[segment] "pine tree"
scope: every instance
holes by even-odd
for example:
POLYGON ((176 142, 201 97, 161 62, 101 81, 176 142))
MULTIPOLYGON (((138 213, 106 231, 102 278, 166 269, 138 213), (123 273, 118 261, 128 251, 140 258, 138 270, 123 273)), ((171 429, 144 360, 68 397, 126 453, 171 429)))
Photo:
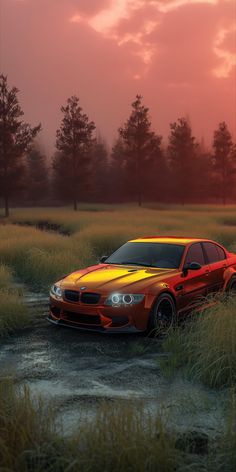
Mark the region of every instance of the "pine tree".
POLYGON ((151 202, 170 202, 172 197, 171 190, 172 192, 170 177, 170 171, 169 169, 165 151, 163 148, 163 150, 158 146, 156 154, 154 150, 153 160, 147 167, 145 178, 146 182, 146 194, 148 198, 151 202))
MULTIPOLYGON (((93 143, 92 135, 95 128, 94 123, 88 119, 87 115, 82 113, 82 109, 79 104, 79 97, 73 96, 67 100, 67 104, 61 108, 62 113, 64 114, 60 128, 57 131, 56 149, 60 152, 55 155, 53 163, 54 175, 54 181, 61 182, 61 195, 67 198, 72 199, 75 212, 77 209, 77 204, 79 196, 79 190, 84 187, 89 177, 89 163, 91 147, 93 143)), ((55 187, 59 188, 58 183, 55 187)))
POLYGON ((28 176, 27 193, 27 198, 35 204, 39 201, 45 198, 48 194, 49 188, 48 169, 46 164, 46 160, 45 156, 41 153, 39 148, 35 146, 31 149, 27 155, 27 172, 28 176))
POLYGON ((105 141, 99 135, 94 142, 91 151, 91 170, 89 182, 90 182, 90 195, 93 201, 102 201, 106 200, 107 196, 108 167, 108 150, 105 141))
POLYGON ((195 179, 193 175, 192 184, 192 188, 191 192, 194 198, 199 202, 205 202, 209 200, 209 198, 214 197, 214 192, 212 186, 212 158, 210 150, 206 147, 203 140, 202 140, 196 148, 196 157, 194 161, 194 171, 195 179))
POLYGON ((123 141, 125 150, 127 171, 130 178, 130 185, 134 184, 134 189, 136 193, 139 207, 142 205, 143 195, 145 187, 145 175, 148 168, 152 161, 154 156, 161 152, 160 147, 162 138, 151 131, 151 123, 149 117, 149 109, 142 105, 142 97, 138 94, 135 101, 132 104, 132 112, 124 127, 119 129, 119 133, 123 141))
POLYGON ((115 142, 112 148, 110 165, 109 172, 109 188, 112 201, 118 202, 126 200, 129 193, 128 190, 128 185, 126 182, 126 158, 124 146, 123 142, 121 137, 119 136, 115 142))
POLYGON ((220 122, 218 128, 214 133, 213 146, 214 151, 213 158, 213 167, 215 171, 216 183, 219 187, 221 200, 225 206, 227 198, 232 192, 233 181, 235 185, 235 170, 234 147, 232 137, 225 122, 220 122))
POLYGON ((196 154, 198 146, 193 136, 189 121, 185 118, 180 118, 175 122, 170 124, 171 132, 169 137, 168 156, 172 173, 172 179, 175 189, 176 197, 179 198, 181 204, 185 204, 191 197, 195 178, 196 178, 195 172, 196 154))
POLYGON ((9 217, 9 199, 18 193, 22 185, 25 174, 25 167, 23 159, 25 154, 29 149, 34 138, 41 129, 41 124, 33 128, 28 124, 22 121, 21 118, 24 114, 21 108, 17 97, 18 89, 14 87, 9 90, 6 76, 0 74, 0 193, 4 200, 5 206, 5 216, 9 217))

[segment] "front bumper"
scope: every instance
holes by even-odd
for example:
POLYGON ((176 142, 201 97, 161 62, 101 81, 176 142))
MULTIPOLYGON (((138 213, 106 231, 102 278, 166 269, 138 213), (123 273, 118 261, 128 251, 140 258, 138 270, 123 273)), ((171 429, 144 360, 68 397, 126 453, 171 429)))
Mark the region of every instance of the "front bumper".
POLYGON ((48 321, 53 324, 59 326, 63 326, 79 330, 80 330, 105 333, 118 333, 116 334, 123 333, 139 333, 143 330, 139 330, 133 326, 128 326, 116 328, 109 327, 98 326, 84 325, 61 319, 55 320, 50 313, 47 319, 48 321))
POLYGON ((149 310, 141 303, 137 305, 124 307, 123 306, 115 307, 100 305, 93 306, 84 304, 71 303, 64 300, 58 300, 53 297, 50 297, 50 311, 47 319, 55 325, 62 326, 66 326, 78 329, 101 332, 122 333, 135 333, 145 331, 149 314, 149 310))

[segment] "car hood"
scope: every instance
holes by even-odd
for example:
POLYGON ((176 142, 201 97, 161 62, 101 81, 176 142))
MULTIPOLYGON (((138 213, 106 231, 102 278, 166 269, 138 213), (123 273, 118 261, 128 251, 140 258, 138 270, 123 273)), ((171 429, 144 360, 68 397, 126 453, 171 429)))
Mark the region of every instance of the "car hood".
POLYGON ((85 291, 105 292, 104 293, 113 291, 133 289, 136 294, 140 290, 155 284, 178 272, 178 269, 159 269, 136 266, 126 266, 100 264, 80 271, 74 272, 63 279, 61 283, 62 288, 81 289, 82 286, 85 291))

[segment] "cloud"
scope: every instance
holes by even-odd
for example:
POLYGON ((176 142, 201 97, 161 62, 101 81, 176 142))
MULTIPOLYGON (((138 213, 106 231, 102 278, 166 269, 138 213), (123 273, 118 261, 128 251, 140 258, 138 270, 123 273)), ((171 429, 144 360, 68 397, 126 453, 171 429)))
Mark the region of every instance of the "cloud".
POLYGON ((166 13, 177 9, 183 6, 187 6, 197 4, 208 5, 206 4, 215 5, 221 0, 160 0, 156 2, 154 1, 150 3, 154 5, 156 4, 159 11, 166 13))
MULTIPOLYGON (((103 35, 107 38, 116 41, 119 46, 129 43, 130 53, 136 54, 141 57, 145 65, 150 64, 155 57, 155 53, 159 52, 158 29, 163 30, 162 23, 164 26, 166 37, 172 37, 172 41, 178 46, 185 47, 187 37, 187 49, 191 49, 191 42, 189 43, 190 37, 196 52, 201 49, 196 47, 196 42, 204 36, 205 44, 206 48, 202 49, 201 54, 206 57, 205 49, 208 49, 207 53, 211 56, 212 52, 216 56, 212 70, 216 77, 220 77, 229 75, 234 64, 234 57, 233 52, 228 50, 227 47, 221 48, 222 38, 222 33, 224 30, 224 38, 228 33, 232 31, 232 24, 229 29, 227 24, 229 17, 224 20, 225 25, 219 25, 217 13, 219 11, 221 19, 222 6, 227 14, 227 6, 232 15, 233 2, 230 0, 111 0, 105 9, 104 6, 96 15, 89 18, 88 23, 93 29, 103 35), (169 18, 176 18, 177 24, 177 36, 172 32, 176 30, 175 25, 170 24, 169 18), (214 35, 206 31, 210 23, 210 29, 215 28, 214 35), (190 18, 189 28, 185 20, 186 15, 190 18), (197 11, 197 19, 193 18, 197 11), (204 19, 206 13, 207 21, 204 19), (199 12, 201 17, 198 20, 199 12), (195 38, 192 33, 194 30, 195 38)), ((234 21, 235 15, 231 16, 231 23, 234 21)), ((145 67, 145 74, 149 68, 145 67)), ((201 60, 201 57, 195 59, 201 60)))
POLYGON ((213 72, 215 76, 220 78, 229 77, 230 73, 236 64, 236 27, 233 23, 230 28, 223 28, 219 30, 214 42, 214 46, 213 49, 216 55, 221 59, 221 63, 213 72))

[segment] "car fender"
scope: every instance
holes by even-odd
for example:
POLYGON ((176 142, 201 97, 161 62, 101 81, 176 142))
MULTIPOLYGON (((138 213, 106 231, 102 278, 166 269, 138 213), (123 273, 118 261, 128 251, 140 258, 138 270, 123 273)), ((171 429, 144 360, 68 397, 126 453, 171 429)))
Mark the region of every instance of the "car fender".
POLYGON ((149 302, 148 304, 150 309, 152 310, 155 304, 158 297, 164 293, 168 293, 172 298, 174 302, 176 307, 177 307, 177 302, 174 290, 172 288, 168 283, 164 282, 160 282, 155 286, 155 290, 156 291, 152 290, 152 293, 147 296, 147 300, 149 297, 149 302), (150 300, 151 302, 151 307, 150 304, 150 300))
POLYGON ((235 276, 236 278, 236 269, 233 267, 229 267, 225 270, 224 275, 224 282, 223 291, 226 291, 232 278, 233 277, 235 276))

